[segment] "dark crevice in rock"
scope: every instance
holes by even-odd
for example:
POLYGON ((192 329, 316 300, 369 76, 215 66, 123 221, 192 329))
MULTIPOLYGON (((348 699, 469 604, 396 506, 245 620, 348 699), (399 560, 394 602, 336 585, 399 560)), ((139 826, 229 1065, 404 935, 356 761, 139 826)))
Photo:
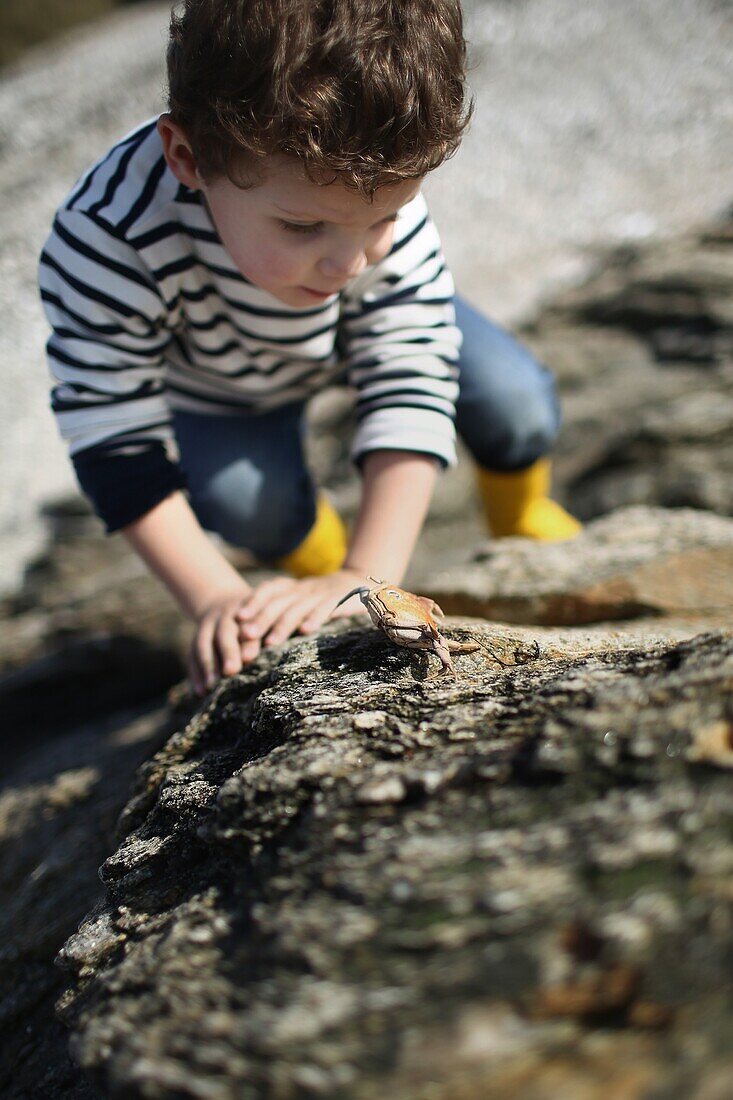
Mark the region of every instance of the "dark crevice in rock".
POLYGON ((156 700, 181 678, 183 668, 179 655, 170 649, 160 649, 149 645, 139 636, 104 635, 95 637, 71 639, 60 648, 47 653, 35 661, 0 677, 0 703, 7 723, 15 735, 31 736, 36 741, 45 739, 52 733, 57 736, 79 725, 114 712, 156 700))
POLYGON ((562 593, 528 597, 481 599, 473 599, 467 594, 452 593, 443 597, 446 609, 451 615, 485 617, 504 623, 543 626, 577 626, 618 621, 651 618, 661 613, 652 605, 636 600, 603 602, 602 596, 592 600, 580 594, 576 596, 562 593))

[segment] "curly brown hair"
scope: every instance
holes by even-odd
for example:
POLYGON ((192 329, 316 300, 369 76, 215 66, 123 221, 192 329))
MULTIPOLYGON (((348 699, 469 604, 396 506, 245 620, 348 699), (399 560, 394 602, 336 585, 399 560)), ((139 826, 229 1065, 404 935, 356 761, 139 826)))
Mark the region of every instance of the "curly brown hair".
POLYGON ((172 118, 185 130, 204 180, 225 176, 244 188, 259 180, 265 158, 277 153, 298 157, 312 182, 331 182, 336 178, 368 198, 380 187, 424 176, 456 152, 473 107, 465 102, 466 49, 460 0, 185 0, 171 18, 168 52, 169 108, 172 118))

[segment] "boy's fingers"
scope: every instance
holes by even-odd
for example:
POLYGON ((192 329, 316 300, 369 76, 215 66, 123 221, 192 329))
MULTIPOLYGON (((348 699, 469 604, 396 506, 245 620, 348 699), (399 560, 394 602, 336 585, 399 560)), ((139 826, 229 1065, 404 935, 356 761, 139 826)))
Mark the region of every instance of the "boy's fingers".
POLYGON ((323 598, 303 623, 300 630, 304 633, 311 632, 330 620, 342 617, 350 617, 354 614, 361 614, 366 616, 368 613, 356 596, 342 607, 335 608, 333 596, 323 598), (349 605, 355 602, 357 606, 349 612, 349 605))
POLYGON ((191 649, 191 658, 204 689, 211 689, 216 683, 216 672, 213 641, 214 637, 215 619, 206 617, 202 620, 196 632, 191 649))
POLYGON ((228 676, 233 675, 240 671, 242 666, 241 650, 239 640, 239 628, 231 615, 225 615, 220 619, 215 638, 217 650, 223 675, 228 676))
POLYGON ((236 613, 236 618, 241 622, 249 621, 262 611, 272 599, 284 590, 292 588, 293 579, 285 577, 280 577, 272 580, 263 582, 251 595, 247 601, 239 606, 236 613))
POLYGON ((319 602, 319 597, 313 595, 307 598, 302 598, 286 609, 278 618, 265 637, 266 644, 278 644, 291 636, 294 632, 313 611, 319 602))
POLYGON ((263 637, 286 610, 299 599, 296 589, 292 589, 280 596, 271 598, 265 607, 251 620, 242 624, 240 628, 243 635, 248 638, 263 637))
POLYGON ((201 695, 204 691, 204 680, 192 652, 190 652, 187 661, 187 671, 191 687, 196 694, 201 695))
POLYGON ((356 614, 362 613, 367 614, 366 610, 360 600, 358 596, 354 596, 345 603, 339 607, 331 607, 329 613, 333 618, 344 617, 350 617, 356 614))
POLYGON ((250 639, 241 642, 241 657, 243 664, 247 664, 254 660, 259 655, 261 648, 261 643, 259 639, 250 639))
POLYGON ((333 602, 331 598, 319 600, 317 604, 310 610, 308 614, 301 623, 299 629, 301 633, 309 633, 315 630, 326 622, 327 622, 333 609, 333 602))

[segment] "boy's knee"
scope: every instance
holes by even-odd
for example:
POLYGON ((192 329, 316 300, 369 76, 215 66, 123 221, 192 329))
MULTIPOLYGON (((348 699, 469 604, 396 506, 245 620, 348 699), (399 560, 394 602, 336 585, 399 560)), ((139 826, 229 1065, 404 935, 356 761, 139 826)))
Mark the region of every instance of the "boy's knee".
POLYGON ((237 477, 236 467, 219 473, 191 502, 200 521, 205 528, 218 534, 230 544, 247 550, 262 560, 273 560, 288 554, 305 538, 315 519, 315 501, 313 487, 307 476, 285 479, 260 476, 237 477))
POLYGON ((505 469, 520 469, 531 464, 551 451, 555 443, 560 428, 560 411, 557 401, 535 393, 532 398, 523 403, 520 414, 508 419, 505 428, 508 440, 505 469))
POLYGON ((552 449, 558 434, 561 418, 552 378, 548 372, 542 386, 509 384, 484 396, 475 395, 469 408, 459 411, 457 425, 459 433, 478 463, 487 468, 498 470, 520 469, 529 465, 548 453, 552 449))

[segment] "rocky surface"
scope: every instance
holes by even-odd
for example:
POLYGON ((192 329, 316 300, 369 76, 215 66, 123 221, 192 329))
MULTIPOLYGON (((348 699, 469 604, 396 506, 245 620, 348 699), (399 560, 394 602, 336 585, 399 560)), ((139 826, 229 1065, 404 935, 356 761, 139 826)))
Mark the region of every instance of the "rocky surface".
POLYGON ((117 1097, 334 1097, 467 1098, 718 1096, 727 1071, 726 958, 731 930, 731 809, 733 637, 709 634, 681 644, 564 650, 563 639, 453 623, 486 647, 462 659, 460 680, 427 680, 420 660, 388 648, 373 631, 347 630, 294 644, 232 679, 142 769, 121 821, 121 843, 100 869, 108 895, 60 952, 72 986, 61 1001, 62 1017, 73 1032, 72 1051, 102 1095, 117 1097))
MULTIPOLYGON (((730 935, 731 807, 733 637, 719 628, 725 607, 687 607, 684 596, 703 591, 694 556, 729 553, 733 521, 703 513, 632 509, 592 524, 572 549, 507 542, 492 558, 480 554, 465 582, 468 593, 482 569, 497 599, 513 600, 520 569, 528 622, 552 588, 579 606, 590 584, 613 576, 633 585, 658 562, 654 608, 647 593, 632 619, 557 628, 450 619, 448 635, 481 644, 477 653, 457 657, 460 679, 432 680, 437 660, 391 647, 377 631, 347 623, 266 654, 197 709, 192 700, 115 712, 109 698, 96 714, 45 733, 7 723, 10 766, 0 798, 0 891, 13 901, 0 912, 0 1091, 9 1097, 354 1097, 577 1098, 712 1097, 725 1077, 725 945, 730 935), (675 555, 691 567, 671 589, 659 584, 675 555), (52 1005, 58 998, 76 1059, 92 1083, 75 1069, 52 1005)), ((144 602, 150 635, 164 638, 171 608, 142 599, 149 581, 131 577, 117 589, 119 629, 144 602)), ((52 611, 58 593, 52 572, 40 569, 34 594, 52 611)), ((114 674, 132 690, 131 669, 111 665, 99 679, 101 700, 114 674)), ((68 602, 83 624, 94 608, 88 598, 68 602)), ((36 666, 36 695, 54 694, 36 666)), ((110 628, 116 612, 112 587, 105 606, 110 628)), ((56 567, 68 596, 63 555, 56 567)))
POLYGON ((153 580, 121 540, 104 540, 95 519, 81 506, 77 515, 73 514, 55 518, 51 549, 29 572, 22 589, 0 605, 3 628, 0 640, 0 705, 15 738, 34 736, 39 739, 89 720, 154 699, 182 675, 187 629, 178 609, 162 587, 153 580))
POLYGON ((22 1100, 86 1100, 95 1095, 68 1054, 68 1037, 53 1010, 64 983, 52 962, 59 949, 103 892, 97 870, 114 846, 115 823, 126 801, 136 768, 163 744, 175 726, 159 698, 156 706, 119 709, 85 723, 77 720, 69 729, 62 720, 54 731, 19 730, 3 711, 3 781, 0 790, 0 1001, 0 1096, 22 1100))

